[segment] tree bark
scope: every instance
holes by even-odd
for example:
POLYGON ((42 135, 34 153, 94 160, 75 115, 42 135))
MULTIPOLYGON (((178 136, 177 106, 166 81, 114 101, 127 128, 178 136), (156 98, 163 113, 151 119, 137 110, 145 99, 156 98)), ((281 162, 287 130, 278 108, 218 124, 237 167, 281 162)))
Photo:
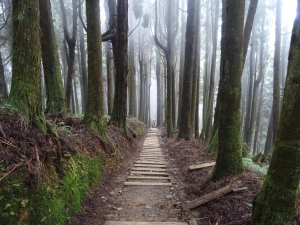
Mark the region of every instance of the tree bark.
POLYGON ((0 50, 0 105, 1 105, 5 104, 8 98, 8 94, 5 78, 4 73, 4 69, 2 55, 0 50))
POLYGON ((25 0, 21 1, 17 0, 13 0, 12 4, 13 18, 13 43, 12 62, 13 66, 12 71, 12 78, 11 91, 7 102, 20 111, 24 117, 26 121, 30 122, 45 132, 47 131, 46 121, 43 113, 42 113, 41 90, 41 62, 40 39, 40 33, 39 0, 25 0))
POLYGON ((87 91, 88 85, 87 68, 86 55, 85 42, 83 26, 81 22, 79 24, 79 36, 80 54, 81 68, 82 84, 83 88, 83 92, 81 97, 83 101, 82 102, 82 113, 84 113, 86 108, 87 100, 87 91))
POLYGON ((41 46, 42 58, 44 73, 47 100, 46 107, 45 111, 47 114, 60 113, 65 116, 67 112, 66 103, 66 96, 64 92, 61 73, 57 46, 52 17, 50 0, 39 0, 40 16, 41 39, 41 46))
POLYGON ((104 116, 103 103, 103 86, 102 79, 103 81, 102 68, 102 47, 100 23, 100 13, 99 0, 86 0, 86 7, 87 29, 87 37, 88 59, 88 85, 87 102, 86 111, 84 117, 84 122, 90 126, 94 132, 102 136, 102 137, 106 137, 106 121, 104 116))
POLYGON ((114 103, 113 110, 111 118, 111 122, 122 129, 123 135, 127 137, 126 129, 127 101, 127 84, 128 62, 128 46, 127 48, 128 42, 128 0, 118 0, 117 9, 117 19, 116 40, 117 44, 116 45, 116 49, 118 54, 114 55, 115 60, 116 72, 116 81, 115 88, 114 103))
POLYGON ((72 0, 73 13, 72 20, 73 25, 72 26, 72 37, 70 37, 68 31, 68 27, 65 8, 63 0, 59 0, 62 14, 63 24, 64 36, 68 46, 68 69, 66 87, 67 108, 67 110, 71 111, 72 85, 72 78, 74 70, 75 58, 76 36, 77 38, 77 15, 78 17, 77 6, 78 0, 72 0))
POLYGON ((299 131, 300 127, 300 119, 299 115, 300 107, 300 88, 299 84, 300 76, 299 72, 300 58, 300 4, 298 0, 297 15, 294 24, 291 40, 287 76, 284 92, 283 101, 278 130, 275 141, 274 150, 267 175, 261 188, 254 199, 252 216, 251 220, 252 224, 277 225, 293 220, 299 190, 300 168, 299 166, 300 162, 299 154, 300 144, 299 145, 300 135, 299 131))
POLYGON ((189 141, 192 137, 191 117, 192 111, 192 101, 193 77, 195 58, 195 54, 196 48, 195 50, 196 34, 196 11, 197 5, 196 0, 188 0, 187 18, 186 39, 185 52, 190 54, 185 54, 184 72, 183 77, 182 96, 180 96, 182 102, 181 113, 182 119, 179 121, 181 122, 179 126, 178 138, 181 138, 189 141))
POLYGON ((227 175, 234 174, 238 174, 243 172, 244 168, 242 160, 241 141, 241 120, 240 116, 241 88, 242 63, 243 43, 243 26, 245 2, 244 0, 237 1, 233 0, 227 0, 226 5, 226 17, 224 37, 224 48, 222 48, 223 53, 222 62, 220 84, 220 108, 219 135, 219 144, 216 163, 213 173, 213 179, 220 179, 227 175))

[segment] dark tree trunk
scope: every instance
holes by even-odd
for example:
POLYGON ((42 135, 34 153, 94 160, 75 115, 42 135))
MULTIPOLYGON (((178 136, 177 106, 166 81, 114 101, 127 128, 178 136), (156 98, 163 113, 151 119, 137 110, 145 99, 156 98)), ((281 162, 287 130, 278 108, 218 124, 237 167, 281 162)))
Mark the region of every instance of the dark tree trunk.
POLYGON ((226 17, 224 37, 224 48, 222 48, 223 53, 222 62, 220 84, 220 108, 220 116, 218 133, 219 137, 219 143, 216 164, 213 173, 213 179, 220 179, 227 175, 234 174, 238 174, 244 172, 244 167, 242 159, 241 142, 241 120, 240 116, 241 90, 242 60, 241 56, 243 51, 243 26, 245 2, 244 0, 237 1, 233 0, 227 0, 226 5, 226 17))
MULTIPOLYGON (((183 75, 184 71, 184 67, 185 51, 185 45, 186 27, 186 14, 187 13, 183 12, 181 14, 181 38, 180 57, 180 63, 179 82, 179 89, 178 106, 178 110, 177 125, 178 129, 179 127, 179 126, 181 118, 181 113, 182 97, 181 99, 182 93, 183 75)), ((182 1, 182 5, 181 6, 182 10, 185 10, 186 1, 182 1)))
POLYGON ((66 96, 64 92, 58 54, 58 50, 56 41, 51 10, 51 5, 50 0, 39 0, 40 16, 41 39, 41 44, 42 58, 44 73, 45 82, 47 99, 46 108, 46 114, 61 113, 64 117, 67 113, 66 106, 66 96))
POLYGON ((128 79, 129 87, 129 115, 134 116, 136 115, 136 90, 135 79, 135 75, 136 69, 135 71, 134 56, 134 37, 129 37, 129 75, 128 73, 129 81, 128 79))
POLYGON ((252 224, 263 225, 275 225, 284 224, 289 221, 293 220, 296 208, 299 190, 300 172, 300 163, 299 152, 300 146, 299 142, 300 138, 300 119, 299 115, 300 107, 300 88, 299 84, 300 76, 299 72, 300 58, 300 3, 298 0, 297 15, 294 24, 290 46, 289 59, 286 83, 284 92, 282 108, 280 116, 280 120, 272 157, 268 171, 263 184, 260 190, 254 198, 252 216, 251 220, 252 224))
POLYGON ((7 102, 20 111, 24 117, 26 121, 31 122, 45 132, 47 131, 46 121, 42 112, 41 85, 41 62, 40 39, 40 33, 39 0, 25 0, 21 1, 17 0, 12 0, 13 22, 13 43, 12 62, 13 66, 12 71, 12 78, 11 91, 7 102), (22 19, 20 19, 20 15, 22 15, 22 19))
POLYGON ((189 141, 192 137, 192 132, 193 130, 191 126, 192 104, 192 95, 193 83, 192 85, 194 68, 195 59, 194 61, 195 56, 196 28, 196 11, 197 5, 196 0, 188 0, 187 18, 186 39, 185 52, 190 54, 185 54, 184 72, 183 77, 182 96, 180 96, 182 101, 181 114, 182 118, 180 121, 179 128, 178 137, 189 141))
POLYGON ((87 36, 88 58, 88 87, 87 104, 85 113, 84 118, 84 122, 90 126, 93 130, 93 131, 102 136, 106 137, 106 121, 104 116, 103 103, 103 88, 102 61, 102 44, 101 40, 100 17, 100 13, 99 0, 86 0, 86 7, 87 29, 87 36))
POLYGON ((116 81, 115 88, 114 103, 113 110, 111 118, 111 122, 116 125, 122 130, 124 135, 127 137, 126 130, 126 121, 127 109, 126 111, 127 103, 127 84, 128 62, 128 46, 127 48, 128 42, 128 0, 118 0, 117 9, 117 20, 116 39, 117 43, 116 47, 117 53, 114 57, 115 58, 116 74, 116 81))
POLYGON ((244 67, 244 66, 247 54, 249 42, 250 41, 250 37, 254 21, 254 18, 255 16, 258 3, 258 0, 251 0, 250 3, 249 7, 245 24, 244 33, 243 53, 243 69, 244 67))
POLYGON ((73 22, 72 29, 72 37, 70 37, 68 31, 68 27, 65 8, 63 0, 60 0, 60 4, 61 8, 63 23, 64 36, 68 46, 68 70, 66 86, 66 87, 67 109, 70 110, 71 109, 72 93, 72 78, 74 70, 75 58, 76 36, 77 38, 77 15, 78 17, 77 6, 78 0, 72 0, 73 13, 72 20, 73 18, 72 24, 73 22))
POLYGON ((1 105, 5 104, 8 98, 8 94, 5 78, 4 73, 4 69, 2 55, 0 50, 0 105, 1 105))
POLYGON ((162 85, 161 70, 161 66, 160 61, 161 59, 159 54, 157 52, 156 57, 156 70, 157 88, 157 126, 162 126, 162 116, 163 112, 162 101, 163 101, 162 94, 162 85))
POLYGON ((219 13, 219 5, 220 0, 216 0, 215 3, 215 9, 214 13, 215 17, 213 23, 213 37, 212 54, 211 65, 210 82, 208 98, 207 110, 208 114, 207 113, 206 120, 207 120, 205 124, 206 126, 205 130, 206 130, 205 134, 206 134, 204 139, 206 143, 210 140, 212 129, 213 106, 214 95, 215 81, 216 58, 217 48, 218 29, 219 13))
POLYGON ((114 70, 113 54, 111 48, 111 43, 107 42, 106 45, 106 54, 107 72, 107 100, 108 110, 108 114, 111 115, 113 107, 114 83, 114 74, 115 68, 114 70))
POLYGON ((80 42, 79 40, 80 50, 80 54, 81 68, 82 84, 83 88, 83 92, 81 97, 82 99, 82 113, 84 113, 86 108, 87 100, 87 94, 88 82, 86 60, 86 54, 85 43, 84 32, 82 23, 79 23, 79 34, 80 42))

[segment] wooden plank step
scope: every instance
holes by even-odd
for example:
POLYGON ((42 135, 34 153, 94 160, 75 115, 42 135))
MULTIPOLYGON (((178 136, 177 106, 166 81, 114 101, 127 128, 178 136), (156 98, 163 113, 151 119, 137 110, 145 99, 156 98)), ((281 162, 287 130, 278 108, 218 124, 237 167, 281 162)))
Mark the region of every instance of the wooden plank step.
POLYGON ((145 149, 149 149, 160 148, 160 145, 149 145, 145 146, 143 145, 144 150, 145 149))
POLYGON ((142 167, 144 168, 140 167, 135 167, 131 168, 131 170, 140 171, 149 171, 147 170, 152 171, 158 171, 165 172, 168 170, 164 169, 156 168, 152 168, 142 167))
POLYGON ((140 154, 163 154, 163 152, 161 151, 141 151, 140 154))
POLYGON ((149 167, 153 168, 151 167, 156 168, 166 168, 166 165, 159 165, 145 164, 134 164, 134 167, 147 167, 151 168, 149 167))
POLYGON ((134 163, 145 164, 150 164, 161 165, 165 165, 165 162, 163 161, 137 161, 134 163))
POLYGON ((155 153, 146 152, 142 152, 141 151, 140 156, 164 156, 163 153, 157 153, 153 152, 155 153))
POLYGON ((106 221, 104 225, 188 225, 187 223, 183 222, 143 222, 127 221, 106 221))
POLYGON ((170 177, 166 177, 152 176, 128 176, 127 179, 159 179, 168 180, 172 179, 170 177))
POLYGON ((124 182, 124 185, 131 186, 172 186, 172 183, 157 183, 141 182, 124 182))
POLYGON ((203 168, 213 166, 217 163, 215 162, 209 162, 211 163, 206 163, 195 165, 189 166, 189 168, 188 166, 189 170, 194 170, 203 168))
POLYGON ((159 164, 159 163, 163 164, 164 163, 165 164, 166 163, 164 158, 145 158, 141 157, 137 160, 136 164, 137 163, 141 163, 137 161, 151 162, 154 162, 159 164))
POLYGON ((169 176, 169 174, 165 172, 149 172, 135 171, 131 171, 130 175, 136 174, 145 175, 154 175, 165 176, 169 176))

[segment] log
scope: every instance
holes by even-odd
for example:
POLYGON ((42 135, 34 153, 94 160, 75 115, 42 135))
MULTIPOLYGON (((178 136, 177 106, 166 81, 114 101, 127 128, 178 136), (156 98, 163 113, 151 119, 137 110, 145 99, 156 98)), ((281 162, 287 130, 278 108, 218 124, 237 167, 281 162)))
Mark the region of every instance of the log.
POLYGON ((187 202, 181 206, 183 211, 188 211, 188 210, 199 206, 212 200, 229 193, 233 191, 233 190, 235 191, 246 190, 243 188, 239 188, 243 185, 241 181, 235 181, 235 182, 215 191, 212 192, 194 200, 189 202, 187 202))
POLYGON ((208 167, 213 166, 214 166, 216 162, 212 162, 208 163, 205 163, 196 165, 192 165, 188 167, 190 171, 191 170, 194 170, 208 167))

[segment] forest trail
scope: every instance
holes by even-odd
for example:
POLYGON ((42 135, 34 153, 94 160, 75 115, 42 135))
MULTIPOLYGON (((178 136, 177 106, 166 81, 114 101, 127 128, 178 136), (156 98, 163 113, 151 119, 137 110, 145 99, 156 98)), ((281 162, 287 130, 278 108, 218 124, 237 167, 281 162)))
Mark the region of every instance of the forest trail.
POLYGON ((141 151, 137 160, 135 160, 134 164, 131 168, 129 176, 126 177, 126 181, 124 181, 124 187, 118 191, 119 195, 115 200, 121 202, 121 207, 116 208, 114 214, 108 215, 109 220, 105 222, 105 225, 182 225, 187 225, 187 223, 181 222, 176 222, 176 218, 170 218, 170 211, 163 206, 172 198, 172 181, 168 172, 168 163, 160 146, 159 139, 159 131, 156 127, 149 130, 141 151))

